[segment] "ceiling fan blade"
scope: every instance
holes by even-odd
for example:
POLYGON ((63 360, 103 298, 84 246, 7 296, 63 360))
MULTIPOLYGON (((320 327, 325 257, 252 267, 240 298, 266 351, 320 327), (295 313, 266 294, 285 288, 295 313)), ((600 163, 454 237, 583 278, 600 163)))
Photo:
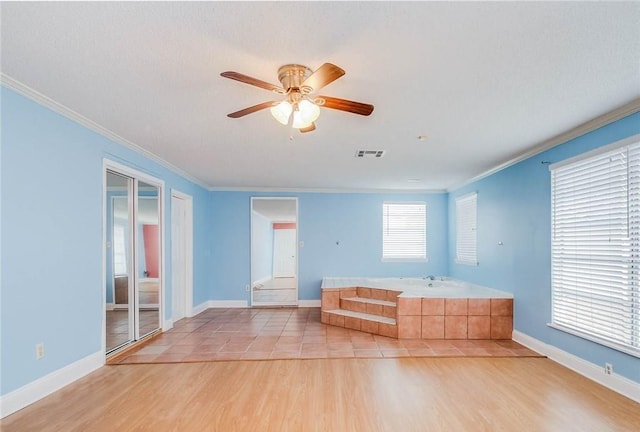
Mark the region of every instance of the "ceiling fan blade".
POLYGON ((315 92, 339 78, 345 74, 345 71, 336 65, 329 63, 325 63, 308 77, 302 84, 301 87, 311 87, 311 92, 315 92))
POLYGON ((301 128, 298 130, 302 133, 305 133, 313 131, 316 129, 315 123, 311 123, 311 125, 305 128, 301 128))
POLYGON ((220 74, 223 77, 231 79, 262 88, 268 90, 273 91, 279 93, 285 93, 285 90, 283 88, 269 83, 237 72, 227 71, 220 74))
POLYGON ((374 109, 374 105, 358 102, 337 98, 325 96, 319 96, 318 98, 324 99, 324 104, 320 105, 327 108, 350 112, 356 114, 367 116, 371 114, 374 109))
POLYGON ((260 104, 249 107, 226 115, 231 118, 238 118, 264 109, 269 108, 279 103, 275 101, 270 101, 268 102, 264 102, 260 104))

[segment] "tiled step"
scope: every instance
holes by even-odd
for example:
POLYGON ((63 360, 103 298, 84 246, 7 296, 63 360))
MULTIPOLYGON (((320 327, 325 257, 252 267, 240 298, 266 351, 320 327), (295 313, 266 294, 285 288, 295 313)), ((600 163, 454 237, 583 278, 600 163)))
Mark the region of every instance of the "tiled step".
POLYGON ((378 315, 371 314, 342 309, 334 309, 332 310, 322 311, 322 322, 330 325, 352 329, 374 334, 396 338, 398 333, 395 319, 378 315))
POLYGON ((328 311, 327 312, 348 317, 358 318, 362 319, 396 325, 396 321, 394 318, 390 318, 377 315, 341 309, 337 309, 328 311))
POLYGON ((373 315, 377 315, 389 318, 396 318, 396 303, 392 301, 363 297, 346 297, 340 299, 340 307, 341 309, 373 315))
POLYGON ((390 301, 395 302, 398 295, 402 293, 400 292, 402 291, 374 288, 356 287, 354 295, 361 298, 370 298, 380 300, 390 301))
POLYGON ((367 303, 386 306, 395 307, 396 303, 392 301, 381 300, 372 298, 360 297, 350 297, 348 298, 343 298, 343 300, 349 300, 362 303, 367 303))

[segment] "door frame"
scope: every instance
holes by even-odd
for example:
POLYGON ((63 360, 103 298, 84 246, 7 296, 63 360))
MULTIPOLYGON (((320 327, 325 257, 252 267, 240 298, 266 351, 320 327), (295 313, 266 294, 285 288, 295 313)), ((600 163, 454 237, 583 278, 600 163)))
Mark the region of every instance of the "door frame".
MULTIPOLYGON (((185 261, 184 276, 184 317, 190 317, 194 316, 193 299, 193 197, 175 189, 171 189, 171 209, 173 210, 174 199, 180 200, 184 202, 185 214, 184 224, 182 229, 185 240, 184 263, 185 261)), ((172 237, 171 256, 172 280, 172 321, 175 322, 173 310, 175 295, 173 283, 173 271, 174 267, 173 252, 173 239, 172 237)), ((172 219, 171 224, 171 232, 173 235, 173 229, 174 223, 172 219)))
MULTIPOLYGON (((165 292, 165 259, 166 255, 165 248, 165 204, 164 200, 165 182, 146 173, 107 158, 103 158, 102 169, 102 245, 102 349, 105 364, 107 359, 106 348, 106 315, 107 309, 106 296, 107 290, 106 285, 107 270, 106 266, 107 260, 107 222, 108 218, 107 211, 107 172, 108 170, 157 186, 159 190, 158 196, 160 229, 159 228, 160 242, 160 272, 159 297, 160 301, 159 310, 159 330, 165 331, 171 328, 172 323, 164 319, 166 301, 165 292)), ((137 201, 134 195, 134 211, 137 212, 137 201)), ((137 273, 134 269, 134 278, 138 279, 137 273)), ((117 350, 110 353, 110 355, 119 352, 117 350)), ((138 337, 136 328, 136 333, 135 337, 138 337)), ((123 347, 132 346, 130 344, 123 347)))
POLYGON ((252 196, 250 202, 250 206, 249 210, 250 214, 250 250, 249 283, 247 287, 250 293, 250 306, 299 306, 299 220, 299 201, 298 197, 292 196, 252 196), (253 265, 251 255, 252 255, 254 232, 253 234, 254 216, 254 200, 291 200, 295 202, 295 209, 296 233, 295 237, 296 251, 295 274, 296 284, 296 296, 295 303, 281 303, 267 302, 255 304, 254 300, 253 273, 252 275, 253 265))

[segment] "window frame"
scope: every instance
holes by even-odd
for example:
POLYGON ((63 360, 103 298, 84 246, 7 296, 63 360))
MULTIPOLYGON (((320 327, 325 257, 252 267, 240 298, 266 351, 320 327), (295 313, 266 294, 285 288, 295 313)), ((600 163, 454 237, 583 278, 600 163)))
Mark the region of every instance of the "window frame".
MULTIPOLYGON (((549 327, 562 331, 630 355, 640 359, 640 183, 640 168, 633 168, 629 160, 629 154, 640 160, 638 145, 640 145, 640 134, 639 134, 548 166, 551 173, 550 183, 551 227, 551 306, 549 327), (628 295, 632 299, 629 314, 629 340, 625 344, 618 341, 624 338, 625 332, 621 335, 611 332, 618 340, 606 336, 593 330, 574 326, 559 319, 556 314, 556 296, 558 288, 555 284, 554 279, 557 264, 554 257, 556 236, 555 221, 555 190, 554 171, 569 166, 576 166, 610 153, 623 149, 627 147, 626 174, 627 208, 626 213, 628 236, 628 241, 631 246, 628 260, 630 271, 626 288, 621 291, 612 291, 618 296, 628 295), (628 152, 633 147, 633 152, 628 152)), ((598 291, 589 291, 592 298, 596 298, 598 291)), ((618 319, 625 319, 624 315, 618 319)), ((581 321, 588 321, 585 317, 581 321)), ((598 183, 599 187, 604 184, 598 183)))
POLYGON ((425 201, 384 201, 382 207, 382 262, 428 262, 427 224, 427 205, 425 201), (388 244, 385 240, 385 228, 387 228, 388 210, 388 206, 422 206, 423 210, 422 233, 423 235, 422 242, 423 250, 423 255, 416 255, 403 257, 398 255, 388 254, 384 253, 389 251, 385 248, 388 244))

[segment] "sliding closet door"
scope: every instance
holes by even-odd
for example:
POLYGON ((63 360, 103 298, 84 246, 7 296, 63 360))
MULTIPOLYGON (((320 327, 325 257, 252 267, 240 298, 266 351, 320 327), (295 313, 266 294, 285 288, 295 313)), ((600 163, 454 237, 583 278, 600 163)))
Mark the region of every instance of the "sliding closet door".
POLYGON ((138 329, 138 339, 160 328, 160 271, 161 259, 159 191, 159 187, 142 181, 137 181, 137 219, 138 267, 136 320, 139 324, 138 329))
POLYGON ((124 167, 111 169, 107 165, 106 174, 105 232, 106 236, 105 268, 106 302, 106 354, 113 353, 159 330, 161 326, 162 292, 162 182, 155 183, 147 176, 124 167))
POLYGON ((130 343, 135 338, 134 325, 134 315, 133 310, 130 306, 134 291, 134 254, 133 193, 134 179, 108 170, 106 177, 107 192, 106 205, 106 232, 107 236, 106 251, 106 351, 110 352, 130 343))

